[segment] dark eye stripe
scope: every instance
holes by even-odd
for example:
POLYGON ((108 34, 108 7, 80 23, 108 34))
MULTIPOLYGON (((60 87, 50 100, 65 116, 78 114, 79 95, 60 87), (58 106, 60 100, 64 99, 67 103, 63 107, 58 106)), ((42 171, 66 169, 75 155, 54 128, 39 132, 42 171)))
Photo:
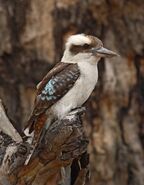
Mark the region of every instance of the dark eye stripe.
POLYGON ((87 50, 91 48, 92 46, 93 45, 85 44, 83 45, 73 45, 70 47, 70 51, 75 54, 86 51, 87 50))

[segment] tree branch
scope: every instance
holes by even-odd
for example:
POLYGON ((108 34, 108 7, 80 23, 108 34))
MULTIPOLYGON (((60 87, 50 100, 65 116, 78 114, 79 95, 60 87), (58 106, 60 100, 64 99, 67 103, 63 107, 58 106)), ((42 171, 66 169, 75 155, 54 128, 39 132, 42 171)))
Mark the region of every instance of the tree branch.
POLYGON ((21 136, 19 134, 16 130, 12 125, 7 117, 7 116, 4 110, 4 107, 1 100, 0 101, 0 132, 2 132, 11 137, 11 139, 15 141, 16 142, 21 142, 22 140, 21 136))
POLYGON ((15 130, 5 114, 2 104, 0 104, 1 115, 0 122, 1 133, 0 138, 1 139, 0 156, 1 161, 0 165, 0 185, 24 185, 28 184, 37 185, 37 184, 42 185, 58 185, 56 184, 66 185, 71 184, 70 180, 79 185, 83 184, 86 180, 87 173, 88 171, 87 167, 88 163, 87 150, 88 140, 84 133, 81 118, 81 109, 72 112, 62 120, 58 120, 53 123, 47 131, 44 138, 34 153, 33 157, 31 161, 28 165, 24 165, 25 160, 26 160, 30 150, 30 144, 23 140, 22 139, 16 130, 15 130), (77 174, 74 178, 76 179, 72 181, 71 174, 71 166, 75 158, 79 169, 77 174))

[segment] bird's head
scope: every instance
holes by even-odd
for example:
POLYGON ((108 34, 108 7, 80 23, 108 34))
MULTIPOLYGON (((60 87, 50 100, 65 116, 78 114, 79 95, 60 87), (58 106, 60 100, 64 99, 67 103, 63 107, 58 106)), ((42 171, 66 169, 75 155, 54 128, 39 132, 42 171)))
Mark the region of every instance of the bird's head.
POLYGON ((103 44, 101 40, 94 36, 82 34, 77 34, 69 37, 66 43, 65 48, 64 54, 62 58, 62 62, 72 63, 83 62, 87 61, 93 63, 97 63, 100 59, 102 57, 113 57, 118 55, 114 52, 103 47, 103 44))

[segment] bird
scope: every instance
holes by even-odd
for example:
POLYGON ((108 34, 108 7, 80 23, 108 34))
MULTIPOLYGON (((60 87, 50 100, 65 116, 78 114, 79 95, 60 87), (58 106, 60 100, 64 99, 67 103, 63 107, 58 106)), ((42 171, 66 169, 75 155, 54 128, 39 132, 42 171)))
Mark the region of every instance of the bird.
POLYGON ((49 127, 55 119, 63 119, 69 113, 73 110, 80 107, 87 101, 95 87, 97 83, 98 79, 98 69, 97 65, 101 58, 108 58, 112 57, 117 56, 117 53, 108 49, 104 48, 102 41, 95 36, 82 33, 69 36, 67 40, 65 45, 65 49, 62 57, 59 63, 58 63, 51 69, 37 86, 37 91, 35 101, 34 108, 27 125, 25 129, 26 135, 31 134, 33 135, 32 145, 37 146, 43 134, 49 127))

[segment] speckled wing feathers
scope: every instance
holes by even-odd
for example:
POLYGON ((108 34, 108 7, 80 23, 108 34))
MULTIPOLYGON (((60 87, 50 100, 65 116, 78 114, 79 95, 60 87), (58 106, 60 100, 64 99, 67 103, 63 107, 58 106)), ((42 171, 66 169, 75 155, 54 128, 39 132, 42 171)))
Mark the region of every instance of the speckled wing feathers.
POLYGON ((42 90, 50 79, 55 75, 62 71, 68 66, 70 65, 67 63, 60 62, 56 64, 46 75, 42 80, 37 86, 37 94, 40 94, 42 90))
MULTIPOLYGON (((51 73, 51 77, 47 75, 47 78, 44 78, 44 81, 38 89, 38 90, 35 107, 33 114, 38 115, 42 113, 47 109, 50 107, 61 98, 71 89, 78 78, 80 73, 79 69, 77 65, 78 64, 68 64, 64 65, 64 63, 60 64, 63 66, 60 71, 54 70, 54 73, 51 73)), ((60 70, 60 65, 59 68, 60 70)))

